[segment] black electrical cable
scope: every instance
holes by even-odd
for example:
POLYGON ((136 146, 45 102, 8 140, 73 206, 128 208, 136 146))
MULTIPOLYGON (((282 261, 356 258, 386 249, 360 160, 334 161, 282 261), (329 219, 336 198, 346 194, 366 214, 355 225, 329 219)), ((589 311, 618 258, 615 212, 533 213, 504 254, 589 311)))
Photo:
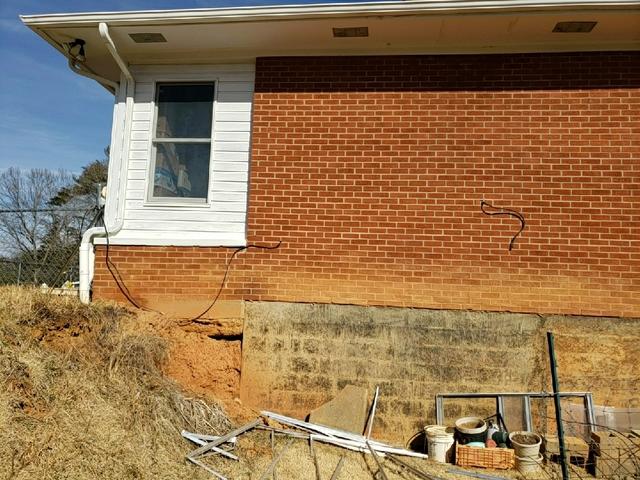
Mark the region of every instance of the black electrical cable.
POLYGON ((482 212, 486 215, 492 216, 495 215, 505 215, 510 216, 516 218, 521 222, 521 226, 518 232, 514 235, 510 241, 508 250, 511 251, 513 247, 514 243, 516 239, 522 232, 525 229, 526 223, 524 216, 518 212, 514 210, 507 208, 499 207, 495 207, 485 200, 481 200, 480 207, 482 212), (494 212, 489 212, 485 210, 485 205, 495 210, 501 210, 494 212))
MULTIPOLYGON (((163 313, 145 306, 136 301, 128 289, 116 265, 109 259, 110 245, 109 234, 105 225, 105 236, 106 242, 105 259, 105 263, 120 291, 127 300, 138 309, 154 312, 162 314, 163 313)), ((263 245, 251 244, 241 247, 236 248, 229 258, 226 265, 224 275, 219 288, 211 304, 201 313, 195 317, 189 320, 189 322, 197 320, 210 311, 217 302, 224 288, 230 269, 231 264, 236 255, 242 251, 252 248, 268 250, 273 250, 279 248, 282 242, 280 241, 275 245, 269 246, 263 245)))
POLYGON ((245 246, 236 248, 227 261, 222 281, 216 294, 209 306, 201 313, 195 317, 188 320, 188 322, 196 321, 209 312, 217 302, 224 288, 229 272, 232 261, 238 253, 251 248, 267 250, 273 250, 277 249, 281 246, 282 242, 280 239, 277 244, 269 246, 265 245, 249 244, 245 246))
MULTIPOLYGON (((105 264, 108 270, 111 274, 119 289, 122 294, 132 305, 141 310, 163 314, 160 311, 152 309, 143 305, 136 301, 131 293, 128 289, 117 267, 110 259, 110 244, 109 233, 105 224, 104 228, 106 241, 105 260, 105 264)), ((104 222, 104 209, 101 211, 103 220, 104 222)))
MULTIPOLYGON (((128 289, 116 265, 110 259, 110 244, 109 233, 105 224, 104 228, 105 232, 106 247, 105 254, 105 264, 108 270, 111 274, 122 295, 134 306, 139 309, 162 314, 163 313, 142 305, 136 300, 128 289)), ((276 245, 267 245, 249 244, 245 246, 236 248, 227 261, 224 274, 219 288, 214 298, 208 307, 201 313, 195 317, 189 320, 189 322, 197 320, 210 311, 217 302, 224 288, 230 269, 231 264, 236 255, 242 251, 252 248, 268 250, 273 250, 279 248, 283 241, 279 241, 276 245)), ((104 220, 104 210, 101 210, 102 216, 104 220)))

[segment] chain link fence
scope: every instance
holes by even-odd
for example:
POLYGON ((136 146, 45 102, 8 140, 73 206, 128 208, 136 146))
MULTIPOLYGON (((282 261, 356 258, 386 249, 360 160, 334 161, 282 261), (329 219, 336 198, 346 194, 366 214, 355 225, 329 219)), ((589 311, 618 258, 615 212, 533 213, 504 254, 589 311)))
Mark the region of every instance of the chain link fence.
POLYGON ((52 288, 71 287, 76 286, 79 278, 78 257, 82 233, 97 220, 97 208, 52 208, 37 210, 26 209, 0 210, 0 285, 45 285, 52 288))

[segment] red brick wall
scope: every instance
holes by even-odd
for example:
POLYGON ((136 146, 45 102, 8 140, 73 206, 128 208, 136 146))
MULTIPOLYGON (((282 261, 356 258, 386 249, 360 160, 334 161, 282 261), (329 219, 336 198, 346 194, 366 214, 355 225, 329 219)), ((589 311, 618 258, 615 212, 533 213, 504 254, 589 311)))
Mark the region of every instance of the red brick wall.
MULTIPOLYGON (((257 60, 248 231, 251 243, 284 242, 278 251, 252 251, 241 254, 232 268, 230 297, 250 299, 630 316, 640 315, 640 53, 623 53, 386 57, 269 58, 257 60), (479 209, 481 199, 521 212, 528 225, 509 253, 508 242, 520 225, 516 219, 484 216, 479 209)), ((135 252, 162 253, 162 261, 131 263, 124 247, 114 248, 134 288, 172 295, 194 283, 202 295, 215 293, 225 250, 138 248, 135 252), (197 263, 199 271, 183 277, 184 266, 197 263)), ((95 284, 98 296, 111 296, 112 283, 99 266, 95 284)))
MULTIPOLYGON (((158 297, 168 300, 178 300, 186 298, 210 298, 219 288, 230 252, 224 248, 118 246, 112 245, 109 250, 109 258, 111 265, 111 272, 107 267, 105 261, 106 248, 102 246, 96 247, 95 272, 93 286, 94 297, 103 298, 124 299, 119 286, 114 280, 113 276, 119 277, 121 287, 126 289, 135 301, 143 303, 158 297)), ((230 275, 226 287, 221 295, 221 299, 239 299, 244 292, 236 274, 230 275)))

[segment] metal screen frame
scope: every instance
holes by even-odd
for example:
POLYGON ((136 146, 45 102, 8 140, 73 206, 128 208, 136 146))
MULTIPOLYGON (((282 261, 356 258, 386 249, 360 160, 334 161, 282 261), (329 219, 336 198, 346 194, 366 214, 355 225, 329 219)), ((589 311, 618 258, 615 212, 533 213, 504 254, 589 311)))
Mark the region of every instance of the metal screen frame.
MULTIPOLYGON (((476 398, 494 398, 496 403, 496 412, 504 418, 504 397, 521 397, 523 404, 523 412, 525 427, 527 431, 532 431, 531 402, 531 398, 553 398, 555 394, 546 392, 528 392, 524 393, 506 392, 485 392, 481 393, 443 393, 435 395, 436 419, 436 423, 443 426, 444 420, 444 400, 447 398, 463 399, 476 398)), ((595 421, 595 416, 593 406, 593 398, 591 392, 562 392, 558 394, 562 398, 582 398, 584 404, 586 424, 590 434, 596 430, 595 421)))

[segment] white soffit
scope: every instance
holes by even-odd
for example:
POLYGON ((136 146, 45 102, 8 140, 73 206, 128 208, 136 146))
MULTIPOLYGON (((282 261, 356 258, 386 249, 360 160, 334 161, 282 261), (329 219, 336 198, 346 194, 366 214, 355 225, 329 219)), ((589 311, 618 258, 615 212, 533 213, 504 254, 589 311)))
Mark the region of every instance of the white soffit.
POLYGON ((99 74, 114 80, 119 80, 119 70, 98 35, 98 23, 106 22, 121 55, 129 64, 208 63, 252 60, 261 56, 296 55, 359 55, 477 53, 640 50, 640 0, 601 1, 591 0, 576 1, 564 0, 530 1, 516 0, 475 1, 450 0, 437 2, 417 1, 182 10, 42 15, 22 16, 23 22, 64 54, 63 44, 79 38, 86 40, 87 66, 99 74), (552 33, 554 26, 560 21, 595 21, 598 25, 589 33, 552 33), (368 27, 369 37, 349 38, 333 38, 334 27, 368 27), (130 33, 162 33, 167 43, 134 43, 130 33))

